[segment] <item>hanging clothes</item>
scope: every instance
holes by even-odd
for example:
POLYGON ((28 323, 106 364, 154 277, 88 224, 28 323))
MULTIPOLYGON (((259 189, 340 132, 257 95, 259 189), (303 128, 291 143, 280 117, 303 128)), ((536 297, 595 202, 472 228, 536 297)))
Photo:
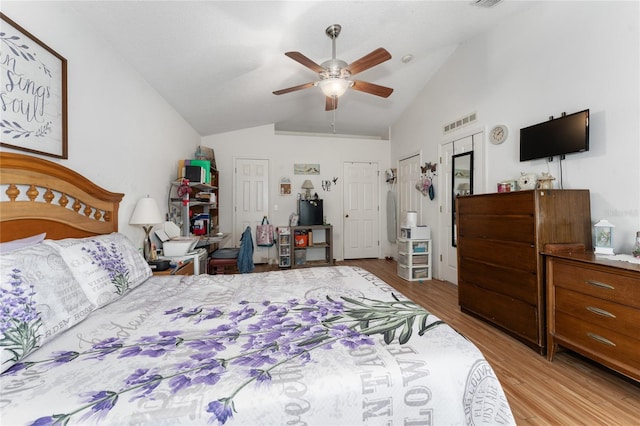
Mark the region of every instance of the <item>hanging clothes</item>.
POLYGON ((390 189, 387 193, 387 201, 386 205, 387 211, 387 238, 390 243, 395 243, 396 241, 397 224, 396 209, 396 203, 395 192, 390 189))
POLYGON ((249 273, 254 270, 253 255, 254 248, 252 235, 250 226, 247 226, 241 237, 240 250, 238 256, 237 266, 240 273, 249 273))

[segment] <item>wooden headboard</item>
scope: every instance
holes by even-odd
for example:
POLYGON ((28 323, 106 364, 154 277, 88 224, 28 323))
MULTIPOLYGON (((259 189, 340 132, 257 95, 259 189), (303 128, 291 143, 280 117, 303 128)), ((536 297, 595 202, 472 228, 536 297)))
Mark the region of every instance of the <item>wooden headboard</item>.
POLYGON ((8 241, 46 232, 48 239, 79 238, 118 231, 118 208, 124 194, 110 192, 100 187, 78 173, 54 162, 22 154, 0 152, 0 187, 2 191, 0 195, 0 241, 8 241))

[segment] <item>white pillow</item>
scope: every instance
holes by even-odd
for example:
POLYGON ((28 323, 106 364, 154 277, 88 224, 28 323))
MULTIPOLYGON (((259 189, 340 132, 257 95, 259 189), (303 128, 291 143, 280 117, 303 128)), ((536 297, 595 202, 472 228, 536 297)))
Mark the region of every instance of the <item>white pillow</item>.
POLYGON ((40 234, 24 238, 10 241, 2 243, 0 243, 0 253, 5 253, 16 250, 29 247, 33 245, 37 244, 43 241, 46 237, 46 233, 40 234))
POLYGON ((58 334, 84 319, 94 309, 68 267, 56 250, 46 244, 38 244, 33 246, 0 255, 0 371, 7 369, 46 342, 58 334))
POLYGON ((57 248, 63 259, 69 267, 90 301, 97 308, 104 306, 121 297, 130 290, 143 282, 152 275, 151 269, 141 254, 125 235, 118 233, 78 239, 67 239, 56 241, 46 239, 45 243, 57 248))

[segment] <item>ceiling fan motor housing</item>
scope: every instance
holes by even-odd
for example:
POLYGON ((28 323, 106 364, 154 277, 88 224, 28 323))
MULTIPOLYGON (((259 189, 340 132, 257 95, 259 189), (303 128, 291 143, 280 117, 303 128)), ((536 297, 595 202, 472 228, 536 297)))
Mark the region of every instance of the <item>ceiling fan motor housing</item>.
POLYGON ((350 72, 346 68, 348 64, 345 61, 337 59, 333 59, 325 61, 320 66, 325 69, 325 72, 320 73, 320 77, 323 79, 330 78, 347 78, 351 76, 350 72))

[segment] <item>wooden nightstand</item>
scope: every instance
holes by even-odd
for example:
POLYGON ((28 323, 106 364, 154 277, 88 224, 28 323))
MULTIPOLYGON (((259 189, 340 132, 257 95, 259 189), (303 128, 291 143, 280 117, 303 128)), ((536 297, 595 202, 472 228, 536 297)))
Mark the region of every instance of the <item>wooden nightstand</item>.
POLYGON ((194 275, 194 263, 190 260, 187 262, 182 264, 175 268, 171 268, 163 271, 153 271, 153 275, 194 275))

